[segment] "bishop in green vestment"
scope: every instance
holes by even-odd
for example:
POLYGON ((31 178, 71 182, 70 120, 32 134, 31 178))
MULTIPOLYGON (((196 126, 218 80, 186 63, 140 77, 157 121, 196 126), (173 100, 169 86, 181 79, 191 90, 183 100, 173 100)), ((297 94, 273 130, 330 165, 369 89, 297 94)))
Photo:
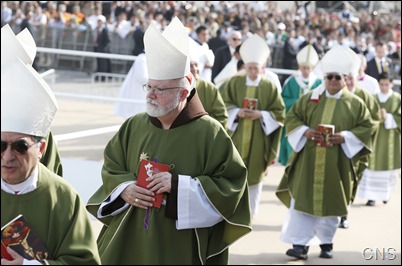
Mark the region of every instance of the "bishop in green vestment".
MULTIPOLYGON (((16 35, 15 35, 8 23, 7 24, 1 28, 1 37, 2 41, 1 46, 1 62, 2 72, 14 59, 19 58, 23 63, 32 65, 36 55, 36 44, 32 35, 28 29, 25 29, 16 35)), ((63 172, 60 155, 58 151, 57 146, 51 131, 45 137, 47 144, 46 149, 40 161, 53 172, 60 176, 63 176, 63 172)), ((30 88, 29 83, 25 89, 29 92, 30 88)))
POLYGON ((56 143, 56 142, 51 131, 49 131, 49 132, 45 139, 47 144, 46 149, 40 161, 43 164, 50 170, 58 175, 58 176, 62 177, 63 175, 63 170, 62 166, 61 159, 56 143))
POLYGON ((86 208, 104 224, 98 239, 99 252, 103 264, 158 265, 175 265, 228 264, 229 246, 252 230, 247 181, 247 170, 240 156, 223 126, 206 113, 194 87, 194 78, 190 72, 190 66, 187 53, 188 38, 184 25, 175 17, 162 34, 153 24, 146 31, 144 39, 149 79, 145 87, 147 91, 147 113, 141 113, 127 119, 105 148, 102 175, 103 184, 90 199, 86 208), (170 166, 170 170, 148 175, 148 179, 150 183, 147 188, 138 187, 136 183, 139 173, 140 163, 143 158, 170 166), (163 193, 164 199, 160 208, 152 207, 154 196, 163 193))
MULTIPOLYGON (((314 66, 318 63, 319 57, 313 46, 309 44, 306 46, 298 53, 296 58, 298 63, 299 70, 285 81, 281 94, 286 108, 286 113, 288 113, 290 109, 297 100, 303 95, 318 87, 323 81, 315 75, 313 71, 314 66)), ((279 155, 278 160, 282 165, 286 166, 289 157, 292 149, 288 142, 286 135, 285 128, 283 128, 280 143, 280 151, 279 155)))
POLYGON ((284 224, 281 236, 282 241, 293 244, 293 248, 288 250, 286 254, 299 259, 307 259, 308 246, 315 243, 319 243, 321 248, 320 258, 332 258, 332 241, 338 225, 338 217, 347 215, 348 206, 353 200, 356 187, 358 183, 356 172, 357 161, 371 152, 371 134, 373 125, 371 121, 369 110, 361 99, 348 91, 345 85, 344 75, 348 74, 353 62, 346 60, 339 62, 338 58, 348 58, 344 47, 337 46, 330 50, 322 59, 323 71, 326 75, 325 82, 325 90, 315 90, 303 96, 293 105, 288 114, 285 122, 287 135, 290 143, 295 152, 291 156, 283 177, 276 191, 277 197, 289 208, 289 217, 284 224), (317 146, 317 141, 323 141, 322 135, 318 130, 318 124, 334 125, 334 133, 329 135, 330 147, 317 146))
POLYGON ((257 213, 262 189, 262 183, 265 171, 275 160, 278 148, 279 140, 285 117, 285 107, 282 99, 276 87, 273 82, 267 80, 262 74, 262 69, 268 57, 269 51, 268 47, 262 38, 255 34, 244 42, 240 49, 240 53, 245 64, 246 70, 246 75, 236 76, 232 77, 221 91, 222 97, 227 107, 229 116, 228 129, 234 143, 248 169, 248 183, 250 187, 250 202, 253 215, 257 213), (249 100, 254 102, 254 109, 250 109, 244 104, 249 100))
POLYGON ((199 75, 198 62, 194 60, 191 60, 190 65, 190 70, 196 79, 196 89, 199 97, 203 105, 206 112, 212 117, 222 124, 225 129, 227 125, 228 116, 225 104, 219 91, 212 82, 201 79, 199 75))
POLYGON ((87 212, 84 205, 75 189, 63 179, 53 173, 42 164, 38 163, 36 170, 36 175, 30 177, 24 183, 30 182, 32 179, 37 180, 36 189, 26 192, 16 194, 8 189, 3 187, 4 182, 2 179, 1 202, 1 225, 2 227, 18 215, 23 214, 33 229, 38 235, 48 250, 48 257, 42 262, 51 265, 100 265, 100 259, 96 242, 96 236, 87 212))
MULTIPOLYGON (((379 128, 380 124, 381 118, 380 106, 373 95, 366 89, 359 86, 358 79, 359 71, 361 67, 362 63, 361 57, 356 54, 350 47, 347 51, 350 55, 350 57, 353 62, 352 66, 351 71, 345 78, 345 82, 348 90, 363 100, 369 110, 373 125, 371 133, 372 135, 371 139, 372 143, 371 146, 375 147, 375 137, 379 128)), ((370 156, 371 156, 375 153, 372 153, 358 161, 358 168, 357 172, 358 182, 361 180, 364 170, 366 170, 368 166, 370 156)))
MULTIPOLYGON (((369 91, 362 88, 358 87, 358 80, 359 70, 362 64, 361 57, 358 56, 351 48, 347 49, 354 64, 352 66, 351 71, 345 78, 345 83, 348 90, 355 95, 362 99, 365 104, 369 110, 373 125, 371 133, 372 134, 371 141, 372 141, 371 146, 373 146, 375 139, 376 134, 378 130, 380 122, 380 107, 374 97, 369 91)), ((362 178, 363 172, 367 169, 369 160, 371 154, 361 158, 357 163, 357 169, 356 173, 358 184, 362 178)), ((349 228, 349 221, 347 220, 347 216, 342 216, 339 224, 339 228, 349 228)), ((356 185, 354 189, 357 189, 356 185)))
POLYGON ((40 253, 35 251, 35 245, 31 246, 34 255, 26 259, 16 252, 9 252, 13 260, 9 263, 17 265, 38 265, 42 264, 59 265, 96 265, 101 263, 96 243, 96 238, 86 209, 75 189, 65 181, 39 162, 45 151, 46 147, 45 137, 49 131, 50 126, 57 109, 57 105, 54 95, 46 83, 35 71, 30 64, 26 64, 17 57, 6 69, 2 69, 1 76, 1 184, 1 228, 22 213, 47 249, 47 253, 40 253))

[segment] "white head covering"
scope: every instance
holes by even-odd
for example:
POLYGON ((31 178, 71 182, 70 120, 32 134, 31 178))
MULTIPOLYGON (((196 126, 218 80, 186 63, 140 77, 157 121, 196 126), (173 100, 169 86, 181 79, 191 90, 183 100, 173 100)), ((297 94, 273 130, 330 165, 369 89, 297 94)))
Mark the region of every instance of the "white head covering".
POLYGON ((323 72, 324 74, 329 73, 339 73, 344 75, 348 75, 350 72, 352 62, 351 61, 349 52, 345 49, 348 48, 340 45, 336 45, 327 52, 324 56, 321 61, 323 72))
POLYGON ((264 67, 270 54, 270 51, 268 46, 265 40, 261 38, 258 34, 254 34, 254 35, 250 37, 246 40, 244 42, 241 46, 240 49, 240 53, 241 57, 245 64, 250 63, 257 63, 264 67))
POLYGON ((189 47, 189 61, 193 61, 199 63, 202 53, 201 47, 194 39, 189 36, 188 35, 189 47))
POLYGON ((360 67, 362 62, 360 57, 351 49, 349 47, 345 47, 346 52, 349 54, 348 59, 350 62, 350 64, 349 73, 356 76, 358 75, 360 67))
POLYGON ((214 81, 217 88, 221 88, 219 87, 226 81, 232 77, 238 72, 237 69, 237 64, 238 60, 234 57, 232 57, 231 61, 228 62, 215 78, 214 81))
POLYGON ((297 61, 299 66, 308 65, 313 67, 318 63, 319 59, 319 57, 313 46, 310 44, 309 44, 299 51, 296 57, 297 61))
POLYGON ((8 63, 7 68, 1 70, 1 132, 15 132, 44 137, 48 132, 50 125, 57 110, 57 105, 56 100, 52 92, 46 83, 30 65, 25 63, 18 58, 8 63))
POLYGON ((144 39, 145 53, 147 64, 149 79, 160 80, 168 80, 182 78, 190 74, 189 55, 188 57, 189 49, 189 45, 188 36, 185 28, 178 18, 175 17, 162 34, 152 23, 145 32, 144 39))
POLYGON ((1 28, 1 69, 11 62, 17 57, 18 57, 26 64, 32 65, 36 55, 36 45, 34 40, 31 34, 28 29, 25 29, 16 36, 8 24, 7 24, 1 28))

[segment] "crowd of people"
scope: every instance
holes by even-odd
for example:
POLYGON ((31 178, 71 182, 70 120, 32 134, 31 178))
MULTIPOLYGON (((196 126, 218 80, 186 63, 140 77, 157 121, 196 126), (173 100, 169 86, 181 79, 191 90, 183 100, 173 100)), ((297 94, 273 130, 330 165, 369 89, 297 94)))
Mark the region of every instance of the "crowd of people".
MULTIPOLYGON (((27 29, 15 36, 7 21, 1 30, 2 60, 2 118, 1 223, 2 227, 22 212, 31 222, 49 250, 48 258, 26 258, 7 247, 12 259, 2 258, 1 264, 53 264, 228 264, 229 246, 252 231, 252 221, 260 203, 264 177, 269 176, 267 169, 277 160, 285 166, 285 172, 276 190, 276 196, 289 210, 283 225, 280 240, 293 245, 285 254, 293 258, 307 260, 310 245, 320 245, 320 258, 329 259, 333 258, 334 238, 337 228, 347 228, 349 207, 357 196, 367 199, 367 206, 372 206, 378 201, 388 202, 400 171, 401 143, 401 94, 392 90, 396 65, 388 48, 390 42, 399 43, 399 64, 400 60, 400 34, 395 25, 381 33, 383 17, 355 15, 346 7, 336 15, 317 12, 308 16, 308 1, 293 12, 281 11, 271 2, 239 3, 231 7, 228 1, 199 7, 193 2, 100 2, 96 9, 110 19, 127 16, 142 23, 142 31, 136 29, 137 57, 122 87, 121 97, 134 97, 145 102, 134 109, 116 105, 116 113, 127 119, 105 147, 101 185, 84 206, 75 190, 63 180, 59 153, 51 135, 50 127, 57 108, 56 99, 46 83, 32 66, 36 53, 35 41, 27 29), (273 25, 274 42, 283 45, 285 64, 296 71, 281 82, 278 75, 266 68, 273 56, 270 47, 270 21, 273 25), (96 241, 86 210, 100 221, 103 227, 96 241), (142 171, 146 172, 147 187, 140 186, 138 182, 142 171), (225 39, 214 51, 211 36, 225 39), (161 207, 153 207, 157 195, 162 195, 161 207), (374 33, 372 47, 361 42, 370 40, 369 32, 374 33), (369 21, 373 22, 375 33, 365 29, 369 21), (158 171, 156 163, 165 164, 168 170, 158 171), (37 205, 43 206, 37 216, 37 205)), ((77 12, 76 1, 68 20, 85 21, 85 17, 77 12)), ((106 21, 97 14, 97 24, 106 21)))
MULTIPOLYGON (((314 7, 312 1, 295 1, 294 7, 283 9, 276 1, 255 1, 247 2, 213 1, 201 3, 190 1, 41 1, 2 1, 1 24, 9 23, 16 34, 25 27, 29 28, 35 39, 39 37, 42 27, 65 28, 72 28, 81 31, 89 30, 93 31, 100 30, 98 26, 98 20, 102 20, 103 26, 112 37, 110 41, 110 46, 117 42, 114 38, 119 38, 125 40, 130 39, 130 48, 124 51, 111 50, 116 53, 127 53, 136 55, 142 49, 136 41, 135 31, 146 29, 150 24, 154 24, 159 30, 163 30, 172 18, 176 16, 181 20, 188 30, 191 37, 207 44, 216 57, 216 49, 229 43, 233 31, 239 31, 241 35, 237 37, 242 41, 256 33, 264 39, 274 53, 266 65, 274 68, 297 69, 296 53, 308 43, 312 43, 320 57, 333 46, 338 44, 349 47, 365 55, 369 62, 375 54, 375 47, 378 42, 382 42, 386 47, 385 55, 393 62, 388 72, 393 78, 400 79, 400 11, 395 11, 396 16, 391 13, 369 12, 367 8, 355 12, 352 6, 345 3, 343 10, 332 10, 328 12, 324 9, 314 7), (201 25, 208 32, 200 39, 197 30, 201 25)), ((90 40, 91 48, 95 45, 97 34, 93 34, 95 40, 90 40)), ((212 67, 212 81, 217 74, 212 67)), ((288 77, 283 77, 282 83, 288 77)))

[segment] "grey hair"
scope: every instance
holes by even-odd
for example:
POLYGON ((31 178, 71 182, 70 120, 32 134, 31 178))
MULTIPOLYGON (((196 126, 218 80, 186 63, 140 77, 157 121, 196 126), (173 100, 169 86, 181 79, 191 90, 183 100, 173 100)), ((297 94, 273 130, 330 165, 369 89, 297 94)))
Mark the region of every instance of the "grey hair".
POLYGON ((45 138, 41 136, 36 136, 32 135, 32 139, 33 139, 35 143, 38 143, 40 142, 45 138))
POLYGON ((183 88, 188 90, 190 96, 191 91, 195 88, 195 77, 191 74, 190 74, 192 78, 192 82, 190 83, 187 77, 185 77, 181 78, 179 83, 178 87, 183 87, 183 88))

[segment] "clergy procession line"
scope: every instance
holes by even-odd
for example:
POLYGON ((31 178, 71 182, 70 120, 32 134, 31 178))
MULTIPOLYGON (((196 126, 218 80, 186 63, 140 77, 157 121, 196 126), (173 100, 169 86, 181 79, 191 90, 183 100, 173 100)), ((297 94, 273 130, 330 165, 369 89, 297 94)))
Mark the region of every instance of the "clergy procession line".
MULTIPOLYGON (((135 62, 133 68, 142 69, 144 82, 123 84, 125 89, 142 90, 147 103, 130 114, 105 146, 100 185, 84 204, 75 189, 63 179, 62 161, 50 128, 58 107, 53 92, 32 66, 36 53, 36 44, 27 29, 16 35, 7 24, 1 29, 2 61, 2 125, 1 226, 19 226, 8 223, 22 212, 47 248, 47 254, 40 253, 32 243, 19 242, 16 237, 6 250, 12 259, 1 258, 2 264, 228 264, 231 245, 241 241, 244 236, 253 233, 253 220, 259 213, 265 178, 271 178, 270 169, 277 159, 286 168, 274 194, 289 211, 282 224, 280 240, 291 245, 285 254, 293 259, 308 260, 310 246, 319 245, 319 258, 328 259, 336 258, 335 234, 338 228, 347 228, 349 207, 358 196, 367 200, 367 206, 373 206, 376 201, 388 202, 400 175, 400 113, 401 95, 392 90, 392 79, 383 69, 379 70, 376 89, 369 91, 359 79, 370 80, 365 73, 366 61, 349 48, 335 45, 321 59, 309 43, 297 55, 299 70, 285 81, 282 88, 277 83, 278 77, 265 69, 270 53, 267 43, 256 33, 241 43, 236 61, 237 69, 226 76, 218 89, 201 75, 208 64, 201 61, 200 49, 189 37, 186 28, 176 16, 163 32, 151 24, 143 35, 144 49, 142 59, 135 62), (87 212, 97 219, 102 227, 97 237, 87 212), (155 195, 163 194, 161 207, 154 207, 155 195), (322 77, 313 73, 313 68, 319 63, 322 77), (17 247, 29 245, 30 252, 17 247), (147 185, 136 183, 142 177, 147 185), (159 170, 162 165, 170 170, 159 170)), ((6 234, 2 231, 2 237, 14 238, 6 234)))

